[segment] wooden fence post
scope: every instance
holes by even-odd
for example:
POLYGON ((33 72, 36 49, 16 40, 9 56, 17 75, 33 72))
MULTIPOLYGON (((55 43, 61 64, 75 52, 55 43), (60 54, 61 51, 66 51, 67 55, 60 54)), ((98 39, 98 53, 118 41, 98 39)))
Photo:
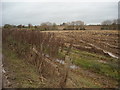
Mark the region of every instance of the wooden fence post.
POLYGON ((60 86, 61 88, 65 88, 66 86, 67 81, 69 73, 71 61, 69 56, 70 54, 70 52, 72 48, 73 44, 71 43, 69 46, 65 56, 65 60, 64 69, 62 73, 62 77, 60 82, 60 86))

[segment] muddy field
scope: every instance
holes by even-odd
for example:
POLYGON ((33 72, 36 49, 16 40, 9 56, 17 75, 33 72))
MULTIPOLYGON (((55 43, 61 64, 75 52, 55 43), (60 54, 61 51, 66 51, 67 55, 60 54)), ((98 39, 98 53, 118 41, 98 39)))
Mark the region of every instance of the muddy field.
MULTIPOLYGON (((79 54, 80 57, 79 58, 83 57, 84 56, 86 60, 91 60, 91 56, 89 55, 91 53, 94 54, 93 57, 96 61, 102 64, 106 64, 110 63, 112 57, 114 61, 112 62, 117 64, 118 64, 118 59, 120 54, 119 51, 120 50, 119 45, 120 44, 119 41, 119 35, 120 35, 118 31, 110 30, 101 30, 103 31, 95 30, 79 31, 75 30, 77 31, 49 31, 51 32, 47 31, 45 32, 50 33, 55 33, 55 36, 61 38, 64 42, 66 46, 70 43, 68 42, 73 42, 73 48, 77 50, 75 51, 81 52, 85 52, 84 51, 89 53, 89 54, 83 54, 83 56, 80 52, 79 54), (99 55, 102 57, 107 57, 106 59, 104 58, 100 58, 99 55), (94 56, 95 54, 96 56, 96 57, 94 56)), ((86 72, 89 74, 87 75, 91 75, 92 78, 94 78, 99 75, 97 75, 95 76, 94 74, 90 73, 87 72, 87 70, 84 71, 80 70, 80 71, 84 72, 85 77, 86 76, 86 72)), ((105 83, 105 80, 100 79, 96 79, 99 81, 99 80, 103 83, 105 83)), ((73 69, 77 69, 79 68, 75 66, 74 68, 73 66, 73 69)), ((109 85, 110 83, 111 81, 106 80, 108 83, 109 85)), ((79 67, 83 66, 80 63, 79 67)), ((88 67, 87 69, 90 70, 88 67)), ((82 60, 84 58, 80 59, 82 60)), ((90 64, 89 62, 88 64, 90 64)), ((79 69, 78 71, 79 73, 79 69)), ((111 86, 107 86, 109 87, 111 86)), ((94 73, 94 70, 93 71, 94 73)))
MULTIPOLYGON (((118 58, 119 54, 120 54, 119 51, 120 49, 119 44, 120 44, 118 40, 119 40, 119 35, 120 35, 118 31, 116 30, 105 30, 107 31, 103 30, 102 31, 96 30, 88 30, 84 31, 51 31, 49 32, 55 33, 56 37, 61 37, 64 41, 65 39, 66 44, 68 41, 72 41, 74 44, 73 46, 81 50, 84 49, 82 50, 86 50, 92 52, 104 54, 107 54, 112 57, 117 58, 118 58)), ((48 32, 50 31, 46 31, 44 32, 48 32)))
POLYGON ((4 68, 6 72, 5 74, 9 78, 9 82, 11 82, 10 87, 23 87, 21 88, 28 87, 38 87, 61 88, 113 88, 117 88, 118 86, 119 73, 118 70, 119 66, 118 63, 119 57, 119 52, 120 48, 118 47, 119 43, 118 41, 119 35, 118 31, 109 30, 105 31, 91 30, 87 30, 85 31, 43 31, 41 32, 37 31, 33 34, 34 31, 30 32, 31 31, 27 31, 21 32, 22 31, 3 32, 5 36, 9 36, 7 37, 3 37, 4 41, 4 46, 3 50, 5 58, 4 63, 4 68), (33 65, 34 69, 38 71, 34 74, 34 70, 30 73, 30 77, 24 77, 24 75, 27 76, 27 75, 26 71, 33 68, 26 68, 30 66, 28 65, 33 65), (22 72, 22 74, 17 71, 19 67, 22 72), (21 64, 19 63, 21 63, 26 66, 20 66, 21 64), (40 77, 38 81, 36 77, 40 77), (21 59, 17 61, 16 59, 21 59), (25 68, 23 70, 23 67, 27 67, 25 68), (21 79, 18 78, 20 77, 21 79))

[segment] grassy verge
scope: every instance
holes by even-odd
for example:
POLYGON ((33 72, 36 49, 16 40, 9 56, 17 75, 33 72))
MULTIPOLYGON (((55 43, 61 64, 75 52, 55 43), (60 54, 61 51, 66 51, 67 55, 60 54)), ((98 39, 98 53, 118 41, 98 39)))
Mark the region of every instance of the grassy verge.
POLYGON ((90 53, 83 51, 79 51, 75 49, 73 51, 72 49, 71 59, 72 57, 72 62, 77 65, 85 69, 91 70, 97 73, 104 74, 102 75, 109 76, 115 79, 119 79, 118 68, 117 60, 116 59, 103 56, 91 53, 90 53), (106 63, 98 62, 101 60, 105 62, 106 63))
POLYGON ((5 60, 4 60, 7 71, 9 71, 8 74, 10 82, 12 82, 13 86, 12 84, 13 87, 22 88, 40 88, 44 86, 41 82, 39 78, 40 78, 40 76, 38 72, 36 71, 37 69, 32 65, 28 63, 27 62, 27 61, 23 59, 23 60, 19 58, 18 57, 16 53, 10 50, 5 50, 4 48, 3 53, 5 57, 5 60))

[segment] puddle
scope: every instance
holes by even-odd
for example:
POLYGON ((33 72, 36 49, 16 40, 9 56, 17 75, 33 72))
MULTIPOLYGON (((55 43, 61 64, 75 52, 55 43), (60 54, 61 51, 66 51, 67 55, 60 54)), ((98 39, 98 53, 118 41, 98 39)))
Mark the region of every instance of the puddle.
MULTIPOLYGON (((56 59, 56 63, 57 62, 61 64, 65 64, 66 63, 62 60, 56 59)), ((75 65, 70 65, 70 67, 69 65, 70 69, 77 69, 79 67, 75 65)))
POLYGON ((60 64, 64 64, 66 63, 62 60, 56 59, 56 62, 59 62, 60 64))
POLYGON ((79 67, 75 65, 70 65, 70 68, 73 69, 77 69, 79 67))

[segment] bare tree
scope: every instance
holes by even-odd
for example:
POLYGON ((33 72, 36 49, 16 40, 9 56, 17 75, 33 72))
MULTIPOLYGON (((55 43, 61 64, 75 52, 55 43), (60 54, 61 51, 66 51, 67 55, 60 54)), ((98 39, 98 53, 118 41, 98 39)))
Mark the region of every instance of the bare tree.
POLYGON ((79 20, 80 21, 76 21, 68 22, 66 24, 66 28, 64 29, 72 30, 76 29, 77 30, 84 29, 84 22, 79 20))
POLYGON ((32 24, 28 24, 28 28, 32 28, 34 26, 32 24))
POLYGON ((112 23, 112 21, 110 20, 106 20, 102 22, 101 25, 111 25, 112 23))
POLYGON ((114 25, 118 24, 118 19, 114 19, 112 23, 114 25))
POLYGON ((120 19, 116 19, 112 20, 106 20, 101 23, 102 27, 101 26, 101 30, 117 30, 118 28, 117 23, 118 25, 118 20, 120 19))
POLYGON ((21 24, 16 27, 21 28, 23 27, 23 26, 21 24))
POLYGON ((46 22, 43 23, 42 22, 40 26, 42 30, 54 30, 58 29, 56 23, 46 22))
POLYGON ((5 23, 4 28, 12 28, 12 25, 8 24, 6 24, 5 23))
POLYGON ((50 22, 45 22, 40 24, 42 25, 40 26, 50 26, 54 25, 50 22))
POLYGON ((75 23, 74 21, 75 25, 84 25, 84 22, 82 21, 75 21, 75 23))

